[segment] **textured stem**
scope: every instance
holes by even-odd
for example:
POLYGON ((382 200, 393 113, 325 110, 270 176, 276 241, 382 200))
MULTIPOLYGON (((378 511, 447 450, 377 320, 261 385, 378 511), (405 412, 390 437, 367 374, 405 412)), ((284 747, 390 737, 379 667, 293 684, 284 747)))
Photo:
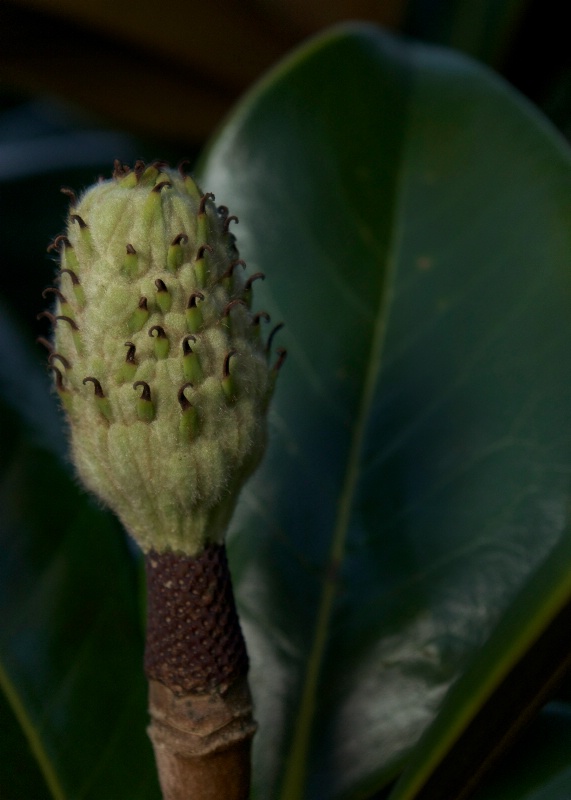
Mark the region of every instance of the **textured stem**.
POLYGON ((210 545, 196 557, 151 551, 147 556, 148 617, 145 668, 149 681, 150 737, 153 743, 164 800, 248 800, 250 781, 250 745, 256 727, 252 715, 252 703, 247 681, 248 660, 236 610, 224 546, 210 545))

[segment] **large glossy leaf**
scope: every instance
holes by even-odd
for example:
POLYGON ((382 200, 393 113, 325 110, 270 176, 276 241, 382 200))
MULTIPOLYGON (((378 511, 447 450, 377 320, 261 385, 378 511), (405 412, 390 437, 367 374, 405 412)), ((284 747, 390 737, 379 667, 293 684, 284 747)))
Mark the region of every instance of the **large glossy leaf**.
POLYGON ((460 674, 527 577, 560 538, 568 519, 570 459, 571 364, 567 356, 571 335, 571 162, 565 144, 526 103, 484 69, 450 53, 396 40, 366 28, 344 29, 314 43, 288 62, 243 103, 216 140, 202 169, 203 185, 240 216, 239 243, 250 269, 268 273, 257 302, 287 327, 278 337, 290 354, 279 380, 267 459, 242 499, 233 527, 232 550, 242 613, 253 662, 253 683, 260 723, 255 763, 257 797, 283 799, 361 797, 390 781, 434 714, 451 682, 460 674))
POLYGON ((55 410, 49 402, 47 382, 4 309, 0 325, 2 448, 0 468, 0 678, 0 713, 7 723, 0 733, 0 755, 5 759, 0 770, 0 795, 7 800, 63 798, 123 800, 129 796, 149 800, 159 797, 152 753, 145 732, 146 687, 142 672, 142 640, 136 588, 136 567, 119 526, 79 492, 52 444, 55 410))

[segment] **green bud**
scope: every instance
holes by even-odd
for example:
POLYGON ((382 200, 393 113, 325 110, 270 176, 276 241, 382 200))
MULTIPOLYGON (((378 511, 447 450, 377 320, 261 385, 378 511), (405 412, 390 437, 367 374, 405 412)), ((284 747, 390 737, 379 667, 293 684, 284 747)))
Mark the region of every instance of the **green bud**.
POLYGON ((129 333, 137 332, 141 330, 149 318, 149 311, 146 297, 141 297, 139 300, 138 306, 128 319, 127 325, 129 333))
POLYGON ((237 390, 235 381, 230 369, 230 363, 231 357, 236 355, 237 351, 232 349, 226 356, 224 363, 223 373, 221 381, 221 387, 226 400, 231 403, 235 402, 237 398, 237 390))
POLYGON ((203 374, 198 355, 190 346, 189 341, 196 342, 196 336, 189 334, 183 338, 183 374, 186 381, 192 384, 199 383, 203 380, 203 374))
POLYGON ((133 384, 133 388, 143 387, 142 393, 137 402, 137 415, 139 419, 145 422, 152 422, 155 417, 155 406, 151 399, 150 389, 149 384, 144 381, 138 381, 133 384))
POLYGON ((168 357, 170 349, 170 344, 163 327, 156 325, 149 329, 149 336, 154 337, 154 341, 153 346, 154 354, 157 359, 164 359, 168 357))
POLYGON ((54 241, 53 245, 51 245, 49 249, 53 247, 58 247, 60 243, 64 245, 60 252, 60 257, 62 270, 70 270, 77 274, 79 267, 79 263, 74 250, 68 238, 63 235, 59 235, 54 241))
POLYGON ((98 379, 90 376, 83 379, 83 386, 90 382, 94 384, 94 399, 93 404, 97 409, 99 414, 109 422, 111 422, 113 416, 109 400, 103 392, 102 386, 98 379))
POLYGON ((166 314, 171 309, 172 303, 172 298, 163 280, 159 279, 155 279, 155 284, 157 288, 156 301, 158 307, 163 314, 166 314))
POLYGON ((126 252, 123 263, 123 271, 128 278, 136 278, 138 271, 138 257, 134 247, 130 244, 126 244, 126 252))
POLYGON ((257 272, 248 279, 244 285, 243 298, 248 308, 252 308, 253 292, 252 285, 254 281, 259 279, 264 280, 266 276, 261 272, 257 272))
POLYGON ((50 356, 55 388, 69 419, 73 460, 86 486, 116 512, 143 550, 174 551, 195 555, 209 543, 220 543, 243 482, 261 460, 266 440, 266 412, 278 369, 268 364, 267 346, 252 313, 252 283, 259 274, 244 278, 232 235, 228 233, 229 216, 213 204, 214 196, 203 193, 190 177, 154 164, 147 167, 139 161, 132 170, 117 168, 113 178, 90 187, 71 208, 66 234, 53 242, 62 262, 57 285, 44 293, 54 301, 53 312, 42 312, 54 327, 54 350, 50 356))
POLYGON ((73 293, 79 308, 83 308, 85 304, 85 295, 83 289, 79 280, 76 273, 72 269, 68 268, 61 268, 61 275, 65 274, 69 275, 72 287, 73 293))
POLYGON ((79 232, 77 236, 84 252, 93 252, 91 233, 83 218, 78 214, 70 214, 70 222, 75 223, 75 227, 79 232))
POLYGON ((207 285, 209 273, 207 258, 207 252, 213 252, 212 248, 206 244, 202 244, 199 249, 195 261, 194 267, 196 279, 199 288, 203 288, 207 285))
POLYGON ((178 399, 181 409, 181 415, 179 425, 179 433, 183 441, 190 441, 195 438, 199 430, 199 422, 197 410, 189 401, 185 394, 185 389, 192 387, 192 383, 186 383, 180 389, 178 395, 178 399))
POLYGON ((210 244, 211 232, 210 220, 207 212, 208 206, 208 202, 214 200, 214 195, 211 193, 205 193, 202 197, 199 204, 197 222, 197 243, 200 245, 210 244))
POLYGON ((131 341, 123 343, 128 347, 128 349, 125 360, 117 375, 119 382, 132 382, 137 371, 138 363, 135 357, 136 347, 131 341))
MULTIPOLYGON (((64 408, 68 413, 72 413, 72 395, 64 386, 62 373, 52 362, 54 353, 49 358, 50 364, 50 368, 54 372, 56 388, 57 393, 64 408)), ((59 354, 55 354, 60 358, 59 354)))
POLYGON ((72 306, 70 306, 67 300, 61 291, 54 287, 48 287, 42 292, 42 296, 45 300, 50 295, 55 295, 59 300, 59 308, 61 315, 65 316, 73 321, 74 314, 72 306))
POLYGON ((190 295, 187 305, 186 312, 186 320, 187 330, 192 333, 198 333, 204 324, 204 320, 200 304, 200 302, 204 300, 204 296, 202 292, 196 291, 190 295))
POLYGON ((169 247, 167 254, 167 268, 172 272, 176 273, 178 269, 182 266, 184 258, 183 243, 188 242, 188 236, 183 233, 179 233, 174 239, 169 247))

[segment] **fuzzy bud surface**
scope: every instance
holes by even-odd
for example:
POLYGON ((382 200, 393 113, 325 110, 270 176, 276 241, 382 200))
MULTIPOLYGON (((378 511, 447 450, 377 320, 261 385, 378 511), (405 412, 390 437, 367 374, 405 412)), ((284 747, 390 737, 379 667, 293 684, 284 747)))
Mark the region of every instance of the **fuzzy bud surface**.
POLYGON ((56 238, 52 247, 60 252, 58 286, 45 290, 54 296, 55 308, 45 314, 53 325, 53 350, 49 356, 57 390, 68 417, 73 461, 84 485, 116 513, 143 550, 181 552, 193 556, 207 545, 221 543, 241 486, 260 461, 266 442, 266 413, 284 351, 273 368, 268 362, 267 337, 260 332, 268 316, 251 312, 253 281, 263 275, 248 276, 228 227, 236 221, 188 176, 158 164, 147 166, 138 161, 133 171, 117 163, 113 178, 94 185, 71 205, 66 234, 56 238))

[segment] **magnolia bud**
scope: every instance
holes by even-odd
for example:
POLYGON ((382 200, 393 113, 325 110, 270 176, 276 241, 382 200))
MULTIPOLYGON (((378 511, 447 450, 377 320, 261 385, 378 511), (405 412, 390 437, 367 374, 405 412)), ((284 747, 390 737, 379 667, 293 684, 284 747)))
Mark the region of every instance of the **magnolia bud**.
POLYGON ((69 422, 73 460, 84 485, 116 513, 144 551, 174 551, 196 556, 206 545, 221 543, 240 488, 262 457, 266 439, 266 412, 275 381, 275 369, 268 365, 268 350, 260 334, 260 316, 251 312, 253 280, 261 274, 248 277, 237 254, 226 208, 216 209, 212 194, 204 194, 189 177, 156 164, 147 167, 139 162, 132 171, 117 164, 113 178, 90 187, 71 207, 66 234, 54 240, 62 261, 56 289, 48 290, 56 297, 53 313, 43 312, 54 325, 53 351, 49 359, 69 422))

